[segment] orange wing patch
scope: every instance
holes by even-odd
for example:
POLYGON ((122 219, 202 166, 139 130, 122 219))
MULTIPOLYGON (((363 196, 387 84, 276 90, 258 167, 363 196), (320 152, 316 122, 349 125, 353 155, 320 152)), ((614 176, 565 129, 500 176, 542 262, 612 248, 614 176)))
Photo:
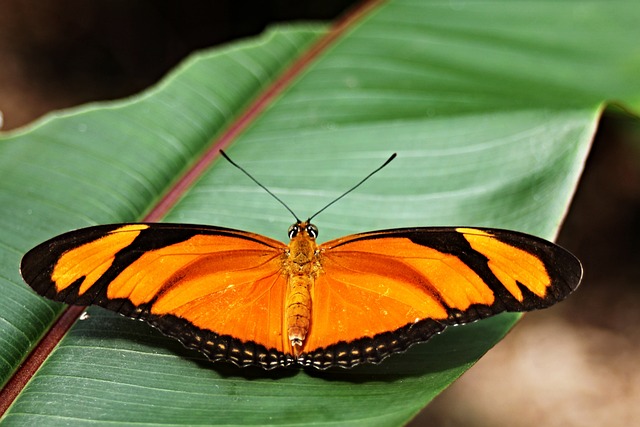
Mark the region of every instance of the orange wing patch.
POLYGON ((278 258, 281 253, 270 248, 256 249, 254 242, 226 236, 218 236, 196 235, 182 242, 143 253, 139 258, 124 269, 111 283, 108 290, 108 298, 128 298, 135 305, 147 303, 154 297, 153 312, 160 314, 173 310, 188 302, 212 293, 219 293, 238 284, 245 284, 270 275, 279 270, 282 264, 278 258))
POLYGON ((147 229, 149 225, 141 224, 130 224, 110 231, 98 239, 70 249, 63 254, 54 266, 51 279, 55 284, 58 292, 62 291, 79 280, 83 280, 77 294, 83 295, 104 274, 114 261, 116 253, 130 245, 143 229, 147 229))
POLYGON ((407 237, 395 237, 391 235, 382 235, 376 238, 369 238, 346 243, 339 240, 321 246, 330 248, 324 255, 327 268, 340 264, 343 268, 342 275, 352 275, 351 282, 363 287, 362 283, 376 283, 378 287, 388 293, 413 290, 420 294, 407 294, 405 302, 416 307, 431 301, 437 305, 423 305, 421 312, 422 317, 432 317, 438 319, 447 318, 446 307, 452 307, 463 311, 473 304, 491 305, 494 300, 493 292, 475 271, 454 254, 442 252, 432 247, 421 245, 413 242, 407 237), (395 286, 386 286, 381 282, 383 278, 397 282, 395 286), (426 301, 416 302, 417 297, 426 301))
POLYGON ((499 280, 516 299, 523 302, 524 296, 518 286, 518 282, 524 285, 532 292, 540 297, 545 297, 551 280, 543 262, 536 256, 526 251, 497 240, 489 232, 468 228, 456 228, 458 232, 462 233, 473 249, 485 255, 488 259, 488 266, 499 280))

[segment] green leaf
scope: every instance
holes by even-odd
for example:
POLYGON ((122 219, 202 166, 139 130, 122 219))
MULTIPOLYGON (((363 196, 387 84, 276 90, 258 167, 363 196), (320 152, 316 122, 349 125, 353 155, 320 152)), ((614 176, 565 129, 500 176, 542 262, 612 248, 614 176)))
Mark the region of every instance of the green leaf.
MULTIPOLYGON (((640 6, 632 2, 508 2, 478 3, 389 1, 377 5, 309 66, 228 148, 228 153, 289 204, 300 217, 314 213, 397 151, 399 157, 369 182, 316 218, 321 240, 370 229, 420 225, 465 225, 513 228, 552 239, 568 207, 604 103, 611 99, 637 110, 640 100, 640 48, 636 41, 640 6)), ((0 143, 0 287, 0 373, 6 382, 62 309, 34 294, 20 280, 17 266, 24 251, 57 233, 91 224, 140 220, 204 151, 298 55, 327 30, 321 26, 300 25, 272 30, 263 37, 195 55, 152 90, 126 101, 86 107, 50 117, 17 134, 4 136, 0 143)), ((13 425, 97 423, 194 424, 277 424, 398 425, 408 420, 503 337, 519 316, 509 314, 455 328, 381 364, 327 372, 287 369, 270 372, 210 363, 140 323, 91 307, 88 318, 76 323, 1 420, 13 425)), ((218 159, 167 215, 166 221, 202 223, 245 229, 282 239, 292 219, 283 208, 229 164, 218 159)))

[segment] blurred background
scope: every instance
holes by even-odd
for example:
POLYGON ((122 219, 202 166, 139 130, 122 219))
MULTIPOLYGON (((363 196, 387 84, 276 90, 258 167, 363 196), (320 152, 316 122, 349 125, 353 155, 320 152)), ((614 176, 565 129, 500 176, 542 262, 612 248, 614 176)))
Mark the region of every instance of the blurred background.
MULTIPOLYGON (((421 413, 410 425, 459 426, 628 426, 640 424, 640 323, 640 170, 640 120, 609 110, 602 120, 582 180, 558 242, 578 256, 586 269, 582 288, 567 301, 548 310, 528 314, 508 336, 421 413)), ((195 50, 260 33, 269 23, 305 20, 332 20, 357 2, 350 0, 299 1, 289 0, 241 1, 185 1, 61 0, 53 1, 1 0, 0 5, 0 110, 5 131, 28 124, 47 112, 93 101, 120 98, 137 92, 156 82, 184 57, 195 50)))

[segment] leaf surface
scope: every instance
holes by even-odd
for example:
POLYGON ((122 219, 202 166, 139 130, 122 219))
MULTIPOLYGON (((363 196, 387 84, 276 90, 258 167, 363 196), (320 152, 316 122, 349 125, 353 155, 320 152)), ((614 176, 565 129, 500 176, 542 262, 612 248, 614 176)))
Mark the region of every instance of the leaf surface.
MULTIPOLYGON (((637 41, 640 7, 631 2, 504 2, 478 3, 391 1, 377 4, 307 67, 228 147, 228 154, 290 205, 300 217, 310 216, 397 151, 399 157, 376 177, 316 218, 322 242, 349 233, 404 226, 463 225, 511 228, 553 239, 568 207, 604 104, 612 100, 636 110, 640 99, 640 48, 637 41)), ((53 116, 0 140, 0 225, 1 229, 0 372, 5 382, 58 315, 62 307, 38 298, 21 282, 17 268, 21 255, 33 245, 63 231, 93 224, 141 220, 177 180, 289 64, 329 30, 322 26, 299 25, 275 29, 262 37, 194 55, 152 90, 122 102, 92 105, 53 116)), ((175 425, 287 424, 396 425, 404 423, 504 336, 519 316, 510 314, 455 328, 380 365, 337 371, 239 369, 223 363, 211 364, 146 326, 91 307, 88 318, 76 323, 1 420, 14 425, 96 423, 118 422, 175 425)), ((249 230, 283 240, 293 218, 267 194, 223 160, 216 160, 165 217, 166 221, 211 224, 249 230)))

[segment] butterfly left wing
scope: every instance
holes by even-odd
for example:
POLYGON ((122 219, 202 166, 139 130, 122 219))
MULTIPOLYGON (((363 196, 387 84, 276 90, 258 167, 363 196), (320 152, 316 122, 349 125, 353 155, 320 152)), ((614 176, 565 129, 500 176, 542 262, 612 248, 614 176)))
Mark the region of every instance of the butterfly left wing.
POLYGON ((563 299, 578 286, 582 272, 581 264, 573 255, 556 245, 536 237, 513 231, 471 228, 413 228, 381 231, 354 235, 328 242, 320 246, 322 270, 314 286, 311 328, 300 363, 323 368, 334 366, 351 366, 364 362, 378 362, 393 352, 403 351, 414 343, 425 341, 448 325, 467 323, 505 311, 527 311, 546 307, 563 299))
POLYGON ((259 235, 231 229, 194 225, 153 223, 96 226, 70 232, 54 238, 29 251, 22 259, 21 272, 26 282, 40 294, 54 300, 77 305, 96 304, 128 316, 145 320, 165 334, 181 341, 185 346, 202 351, 212 360, 226 359, 240 365, 258 365, 268 368, 294 363, 287 338, 282 336, 284 294, 286 290, 286 278, 281 273, 282 259, 286 246, 282 243, 259 235))

